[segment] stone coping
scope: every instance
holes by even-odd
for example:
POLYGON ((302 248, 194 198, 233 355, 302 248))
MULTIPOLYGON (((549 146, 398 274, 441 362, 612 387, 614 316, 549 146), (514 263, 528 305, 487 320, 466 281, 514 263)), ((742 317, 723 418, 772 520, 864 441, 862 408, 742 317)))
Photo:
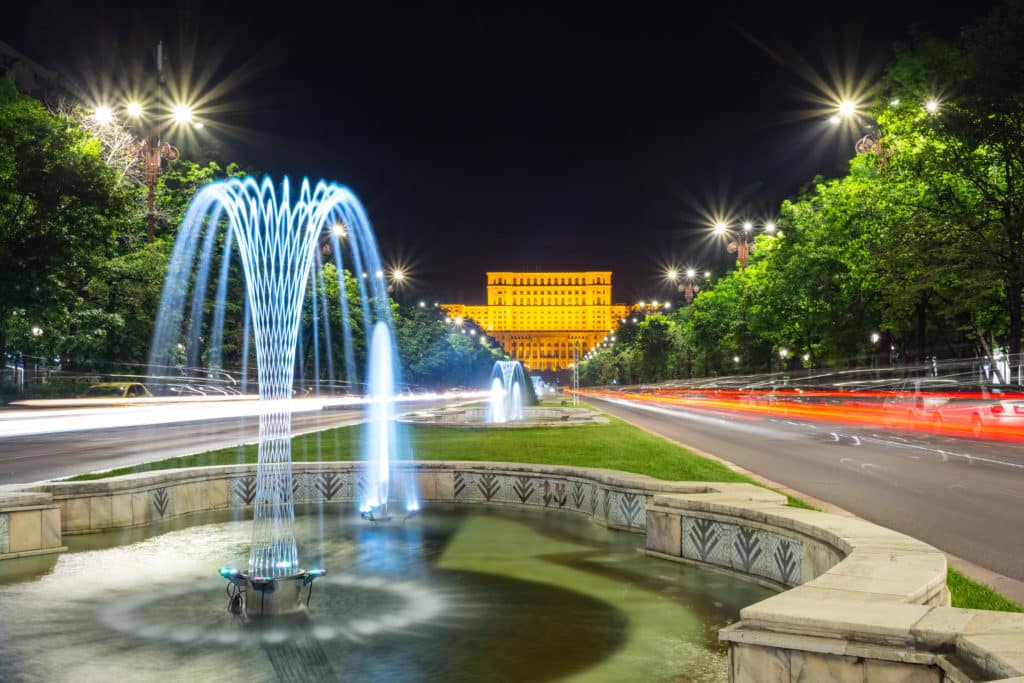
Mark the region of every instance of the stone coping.
POLYGON ((509 429, 535 427, 562 427, 601 424, 609 424, 609 418, 601 413, 578 407, 527 406, 523 408, 523 419, 496 423, 487 422, 488 407, 482 406, 476 407, 454 407, 433 409, 408 413, 399 418, 400 422, 413 424, 438 425, 455 428, 509 429))
MULTIPOLYGON (((945 554, 919 540, 860 519, 788 507, 785 496, 748 484, 665 481, 619 471, 581 467, 466 461, 395 462, 395 479, 415 480, 424 501, 542 506, 586 514, 611 527, 646 534, 646 547, 652 555, 742 574, 787 590, 741 610, 740 621, 721 630, 718 637, 730 644, 733 680, 797 681, 820 658, 829 658, 829 666, 857 667, 856 680, 990 681, 1024 676, 1024 615, 950 608, 947 585, 945 554), (909 667, 928 676, 903 679, 894 667, 909 667), (775 672, 746 678, 740 673, 761 670, 775 672)), ((0 495, 0 515, 24 507, 60 507, 65 534, 149 523, 169 515, 251 504, 238 489, 255 475, 255 465, 233 465, 146 472, 99 480, 36 485, 0 495), (71 525, 84 509, 89 522, 71 525)), ((361 462, 293 463, 298 501, 354 501, 361 462)))

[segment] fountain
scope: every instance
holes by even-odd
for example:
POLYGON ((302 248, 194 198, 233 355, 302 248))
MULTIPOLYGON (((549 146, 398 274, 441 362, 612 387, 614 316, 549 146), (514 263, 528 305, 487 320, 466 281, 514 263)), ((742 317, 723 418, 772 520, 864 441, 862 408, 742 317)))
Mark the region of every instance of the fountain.
MULTIPOLYGON (((326 315, 327 307, 319 247, 325 234, 335 254, 346 346, 346 365, 351 377, 353 364, 339 235, 344 234, 351 242, 354 264, 364 276, 358 280, 365 330, 372 330, 368 360, 370 411, 366 480, 358 510, 371 519, 387 518, 391 458, 397 446, 393 416, 396 362, 390 309, 375 238, 360 202, 347 188, 321 181, 314 187, 305 179, 294 199, 286 177, 278 191, 271 179, 245 178, 216 182, 201 188, 192 201, 175 242, 151 350, 151 365, 168 366, 176 352, 190 283, 192 294, 185 350, 191 366, 199 365, 204 306, 217 235, 226 229, 208 358, 218 364, 223 331, 228 261, 233 243, 237 245, 246 284, 246 343, 250 323, 255 341, 260 404, 260 423, 252 540, 247 571, 225 566, 219 573, 228 581, 232 610, 256 617, 298 611, 301 590, 326 572, 323 568, 302 569, 295 537, 291 452, 291 416, 289 402, 293 394, 300 321, 308 286, 315 321, 318 302, 326 315)), ((407 486, 406 509, 412 513, 419 508, 412 486, 407 486)), ((314 333, 315 364, 318 382, 320 364, 318 338, 314 333)), ((326 318, 323 327, 330 339, 326 318)))
POLYGON ((497 361, 494 366, 491 377, 488 417, 488 423, 503 423, 523 419, 523 393, 526 380, 521 363, 517 361, 497 361))

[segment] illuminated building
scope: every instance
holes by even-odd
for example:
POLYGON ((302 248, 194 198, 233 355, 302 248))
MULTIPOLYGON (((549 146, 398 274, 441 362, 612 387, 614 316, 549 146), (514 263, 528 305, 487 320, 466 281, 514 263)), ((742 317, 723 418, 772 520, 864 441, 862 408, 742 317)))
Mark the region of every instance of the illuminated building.
POLYGON ((472 320, 503 346, 506 352, 532 371, 561 371, 571 367, 574 357, 574 344, 578 344, 577 358, 608 338, 631 309, 626 305, 612 303, 611 271, 589 271, 585 272, 487 272, 487 305, 441 304, 452 319, 472 320))

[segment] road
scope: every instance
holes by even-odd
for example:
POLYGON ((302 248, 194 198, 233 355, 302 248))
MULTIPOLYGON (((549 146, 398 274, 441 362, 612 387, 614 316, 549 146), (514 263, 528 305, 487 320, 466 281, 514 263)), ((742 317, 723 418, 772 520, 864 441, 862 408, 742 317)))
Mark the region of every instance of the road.
POLYGON ((1017 581, 1024 581, 1024 447, 1018 444, 985 443, 961 438, 887 431, 881 428, 828 425, 728 412, 657 406, 634 402, 587 397, 605 411, 665 437, 716 456, 769 479, 845 509, 868 520, 908 534, 977 565, 1017 581))
MULTIPOLYGON (((254 442, 258 439, 259 417, 246 416, 203 421, 56 432, 0 438, 0 486, 38 482, 92 471, 118 468, 145 462, 254 442)), ((359 407, 337 410, 322 410, 292 415, 292 430, 295 435, 362 422, 363 414, 359 407)), ((452 400, 439 399, 413 404, 400 404, 399 411, 428 409, 450 404, 452 400)))

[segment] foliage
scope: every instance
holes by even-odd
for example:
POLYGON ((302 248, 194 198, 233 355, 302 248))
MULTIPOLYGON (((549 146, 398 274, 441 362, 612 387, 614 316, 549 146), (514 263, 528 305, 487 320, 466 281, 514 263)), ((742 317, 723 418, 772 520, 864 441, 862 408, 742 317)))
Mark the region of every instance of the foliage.
POLYGON ((63 340, 74 340, 82 328, 90 329, 98 313, 85 298, 85 288, 102 258, 113 253, 115 235, 124 228, 129 218, 130 200, 119 186, 117 174, 103 163, 96 141, 50 114, 39 102, 19 94, 10 79, 0 79, 0 263, 5 264, 0 274, 0 357, 5 359, 9 337, 18 349, 31 348, 47 356, 65 353, 63 340), (31 328, 42 329, 44 339, 32 339, 31 328))

